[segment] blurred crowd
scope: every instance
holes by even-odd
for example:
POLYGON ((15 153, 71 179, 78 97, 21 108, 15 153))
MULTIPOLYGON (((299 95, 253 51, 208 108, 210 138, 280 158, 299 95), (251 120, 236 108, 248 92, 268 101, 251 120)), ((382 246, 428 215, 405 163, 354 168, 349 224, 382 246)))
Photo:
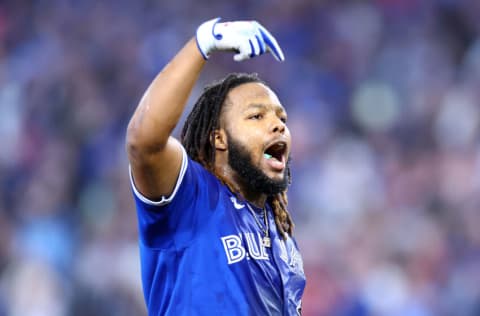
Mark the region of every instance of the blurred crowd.
POLYGON ((129 118, 147 85, 204 20, 221 15, 225 20, 257 19, 276 36, 287 57, 283 65, 266 56, 242 63, 234 63, 230 54, 217 54, 208 64, 189 102, 189 108, 205 84, 230 72, 256 72, 272 86, 289 113, 289 125, 293 135, 293 182, 289 192, 289 208, 296 223, 295 233, 303 254, 307 283, 302 312, 308 316, 480 316, 480 6, 479 0, 270 1, 133 1, 13 0, 0 3, 0 316, 35 316, 146 315, 140 281, 136 216, 128 178, 124 139, 129 118))

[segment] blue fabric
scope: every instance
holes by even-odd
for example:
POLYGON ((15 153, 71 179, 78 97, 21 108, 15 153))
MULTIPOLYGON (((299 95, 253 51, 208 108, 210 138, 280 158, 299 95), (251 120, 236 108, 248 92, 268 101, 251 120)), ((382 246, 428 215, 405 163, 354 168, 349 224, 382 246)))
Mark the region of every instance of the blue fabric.
POLYGON ((144 202, 134 194, 138 214, 142 278, 144 293, 149 315, 297 315, 305 285, 305 278, 302 261, 295 241, 289 237, 286 242, 279 239, 273 218, 272 210, 268 208, 272 248, 261 247, 260 238, 264 235, 243 201, 236 200, 234 195, 214 176, 196 162, 189 159, 187 169, 178 190, 170 203, 162 206, 154 205, 144 202))

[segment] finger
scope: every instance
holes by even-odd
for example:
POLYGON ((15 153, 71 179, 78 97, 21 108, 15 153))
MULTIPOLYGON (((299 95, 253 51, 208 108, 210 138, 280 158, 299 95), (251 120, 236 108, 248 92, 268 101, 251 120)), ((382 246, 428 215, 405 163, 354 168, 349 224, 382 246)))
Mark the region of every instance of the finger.
POLYGON ((234 55, 234 60, 238 62, 239 61, 243 61, 247 59, 251 58, 251 54, 252 50, 250 45, 250 41, 247 41, 243 43, 238 47, 238 53, 234 55))
POLYGON ((259 50, 260 50, 259 55, 261 55, 265 53, 266 49, 264 41, 261 38, 261 34, 257 35, 255 35, 256 40, 258 44, 259 50))
POLYGON ((265 42, 267 49, 267 50, 271 52, 277 61, 284 61, 285 59, 283 52, 278 43, 271 33, 261 25, 259 24, 258 23, 259 30, 262 36, 263 41, 265 42))
POLYGON ((235 62, 236 61, 238 62, 246 60, 250 58, 249 54, 245 54, 239 53, 237 54, 235 54, 233 58, 235 62))
POLYGON ((261 53, 260 45, 259 44, 257 40, 249 39, 250 51, 250 57, 254 57, 260 55, 261 53))

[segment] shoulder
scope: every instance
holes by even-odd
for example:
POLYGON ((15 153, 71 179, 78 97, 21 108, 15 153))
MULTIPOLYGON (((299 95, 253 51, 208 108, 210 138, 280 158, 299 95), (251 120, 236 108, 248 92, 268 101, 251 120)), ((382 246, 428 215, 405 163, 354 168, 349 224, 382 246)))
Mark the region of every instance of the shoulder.
POLYGON ((181 167, 175 185, 173 192, 167 196, 163 196, 157 200, 151 200, 142 195, 137 189, 130 172, 131 186, 138 206, 150 210, 158 210, 167 206, 178 200, 183 200, 190 201, 204 192, 219 190, 222 185, 221 181, 201 164, 198 162, 190 158, 182 147, 183 154, 181 167))

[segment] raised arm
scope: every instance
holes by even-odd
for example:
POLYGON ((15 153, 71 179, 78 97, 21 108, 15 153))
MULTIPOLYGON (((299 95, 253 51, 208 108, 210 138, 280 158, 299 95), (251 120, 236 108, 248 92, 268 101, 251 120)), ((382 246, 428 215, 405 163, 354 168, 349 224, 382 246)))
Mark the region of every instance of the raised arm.
POLYGON ((277 60, 283 61, 283 53, 274 38, 265 28, 255 21, 245 21, 225 23, 219 23, 219 19, 213 19, 202 24, 197 30, 196 36, 188 41, 185 45, 156 77, 147 89, 133 115, 127 129, 126 146, 132 172, 136 187, 145 197, 156 201, 162 196, 169 195, 173 190, 182 164, 182 149, 180 143, 170 135, 178 122, 195 83, 211 52, 219 50, 236 51, 235 60, 240 61, 268 52, 272 53, 277 60))
POLYGON ((170 194, 173 188, 180 169, 182 158, 181 147, 177 140, 170 136, 178 121, 184 109, 187 100, 205 62, 196 45, 194 37, 187 43, 156 77, 145 92, 128 125, 126 143, 128 156, 136 187, 146 198, 157 199, 164 195, 170 194))

